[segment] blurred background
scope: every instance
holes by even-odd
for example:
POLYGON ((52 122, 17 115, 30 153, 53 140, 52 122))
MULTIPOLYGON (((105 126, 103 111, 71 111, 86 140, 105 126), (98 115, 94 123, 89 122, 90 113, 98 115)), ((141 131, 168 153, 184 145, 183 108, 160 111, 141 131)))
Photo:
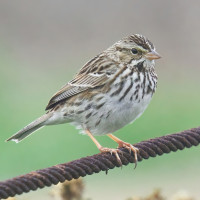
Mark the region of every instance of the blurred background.
MULTIPOLYGON (((155 44, 157 51, 164 57, 156 62, 156 70, 159 78, 157 91, 150 105, 143 115, 132 124, 118 131, 115 135, 126 141, 132 143, 199 126, 200 122, 200 81, 199 77, 200 71, 199 57, 200 47, 200 14, 199 10, 200 0, 186 0, 166 1, 154 0, 142 1, 136 0, 116 1, 108 1, 104 0, 98 1, 89 0, 85 1, 49 0, 20 0, 16 1, 0 0, 0 106, 1 110, 0 115, 0 181, 39 169, 66 162, 97 153, 97 148, 87 136, 79 135, 77 130, 72 126, 68 124, 46 127, 40 130, 19 144, 3 142, 10 136, 36 118, 42 115, 50 97, 63 85, 70 80, 79 69, 90 59, 123 37, 135 33, 143 34, 155 44)), ((200 170, 200 148, 196 147, 139 163, 137 169, 132 165, 109 171, 107 176, 104 172, 83 178, 86 186, 85 194, 95 200, 106 199, 113 199, 120 200, 133 195, 140 195, 149 193, 155 188, 161 188, 166 195, 181 190, 186 190, 196 198, 200 196, 199 184, 200 170)), ((47 198, 47 189, 23 195, 20 199, 47 198)), ((97 138, 104 146, 117 147, 109 138, 103 136, 97 138)))

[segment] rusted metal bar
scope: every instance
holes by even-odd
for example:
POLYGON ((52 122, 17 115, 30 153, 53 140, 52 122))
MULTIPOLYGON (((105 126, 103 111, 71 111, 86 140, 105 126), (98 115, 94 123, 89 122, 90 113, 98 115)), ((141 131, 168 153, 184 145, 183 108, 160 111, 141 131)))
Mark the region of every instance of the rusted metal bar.
MULTIPOLYGON (((39 188, 41 188, 69 180, 75 179, 103 171, 107 171, 116 167, 120 167, 120 166, 114 155, 109 154, 111 153, 100 153, 95 155, 83 158, 66 163, 57 165, 44 169, 39 170, 1 182, 0 183, 0 199, 4 199, 15 196, 17 194, 19 195, 23 193, 26 193, 32 190, 36 190, 39 188)), ((160 137, 140 142, 133 145, 139 149, 138 161, 152 157, 160 156, 166 153, 175 152, 178 150, 182 150, 185 148, 189 148, 193 146, 197 146, 200 142, 200 127, 177 133, 160 137)), ((134 163, 135 161, 133 153, 130 154, 127 149, 121 148, 123 153, 119 155, 123 165, 127 165, 130 163, 134 163)))

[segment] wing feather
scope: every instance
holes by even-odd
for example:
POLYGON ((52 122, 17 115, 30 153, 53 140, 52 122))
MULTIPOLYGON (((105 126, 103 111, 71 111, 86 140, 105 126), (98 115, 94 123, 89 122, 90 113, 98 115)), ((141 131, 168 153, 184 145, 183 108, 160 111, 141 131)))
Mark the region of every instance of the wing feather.
POLYGON ((111 76, 115 74, 118 69, 117 64, 119 64, 114 62, 109 59, 109 58, 105 59, 106 56, 104 54, 100 54, 90 61, 83 66, 83 67, 75 77, 69 82, 65 85, 55 94, 53 96, 50 100, 46 108, 46 110, 52 108, 60 102, 73 96, 79 93, 87 90, 91 88, 93 88, 104 85, 105 84, 110 80, 111 76))
POLYGON ((109 79, 109 76, 105 74, 98 75, 98 76, 95 74, 86 74, 88 75, 84 75, 78 76, 76 77, 57 92, 50 100, 46 108, 46 110, 47 110, 53 107, 58 103, 63 100, 73 96, 81 92, 89 89, 92 88, 104 85, 109 79))

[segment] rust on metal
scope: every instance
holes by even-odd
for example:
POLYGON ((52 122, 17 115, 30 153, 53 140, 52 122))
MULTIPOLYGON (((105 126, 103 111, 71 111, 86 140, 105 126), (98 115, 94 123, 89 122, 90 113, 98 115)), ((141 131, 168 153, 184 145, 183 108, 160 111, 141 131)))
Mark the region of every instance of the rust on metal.
MULTIPOLYGON (((42 188, 53 185, 66 180, 78 179, 79 177, 83 177, 87 175, 91 175, 94 173, 98 173, 105 170, 106 174, 109 170, 120 166, 114 155, 112 155, 109 153, 100 153, 95 155, 86 157, 66 163, 57 165, 44 169, 39 170, 20 176, 4 181, 0 182, 0 199, 4 199, 25 193, 39 189, 37 188, 42 188)), ((161 156, 161 155, 179 150, 183 150, 184 148, 188 148, 199 145, 200 141, 200 127, 177 133, 160 137, 140 142, 133 145, 139 149, 138 161, 142 161, 144 159, 148 159, 151 157, 161 156)), ((123 165, 127 165, 130 163, 134 163, 135 161, 133 152, 130 154, 127 149, 121 148, 123 153, 119 155, 123 165)))

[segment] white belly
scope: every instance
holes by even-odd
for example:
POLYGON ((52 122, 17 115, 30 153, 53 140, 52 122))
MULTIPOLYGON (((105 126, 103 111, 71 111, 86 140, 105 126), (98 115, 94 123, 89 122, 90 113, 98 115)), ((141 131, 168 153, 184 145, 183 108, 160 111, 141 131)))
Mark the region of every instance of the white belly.
MULTIPOLYGON (((141 102, 130 102, 130 100, 126 101, 125 99, 123 102, 113 101, 113 99, 110 99, 104 108, 105 109, 99 110, 98 115, 96 118, 91 118, 90 122, 87 125, 91 132, 95 135, 101 135, 115 132, 123 127, 128 124, 131 123, 141 115, 147 107, 151 99, 151 95, 149 95, 142 98, 144 99, 139 101, 141 102), (101 117, 100 123, 96 127, 95 125, 98 121, 101 117)), ((127 96, 127 100, 128 98, 130 96, 127 96)))

